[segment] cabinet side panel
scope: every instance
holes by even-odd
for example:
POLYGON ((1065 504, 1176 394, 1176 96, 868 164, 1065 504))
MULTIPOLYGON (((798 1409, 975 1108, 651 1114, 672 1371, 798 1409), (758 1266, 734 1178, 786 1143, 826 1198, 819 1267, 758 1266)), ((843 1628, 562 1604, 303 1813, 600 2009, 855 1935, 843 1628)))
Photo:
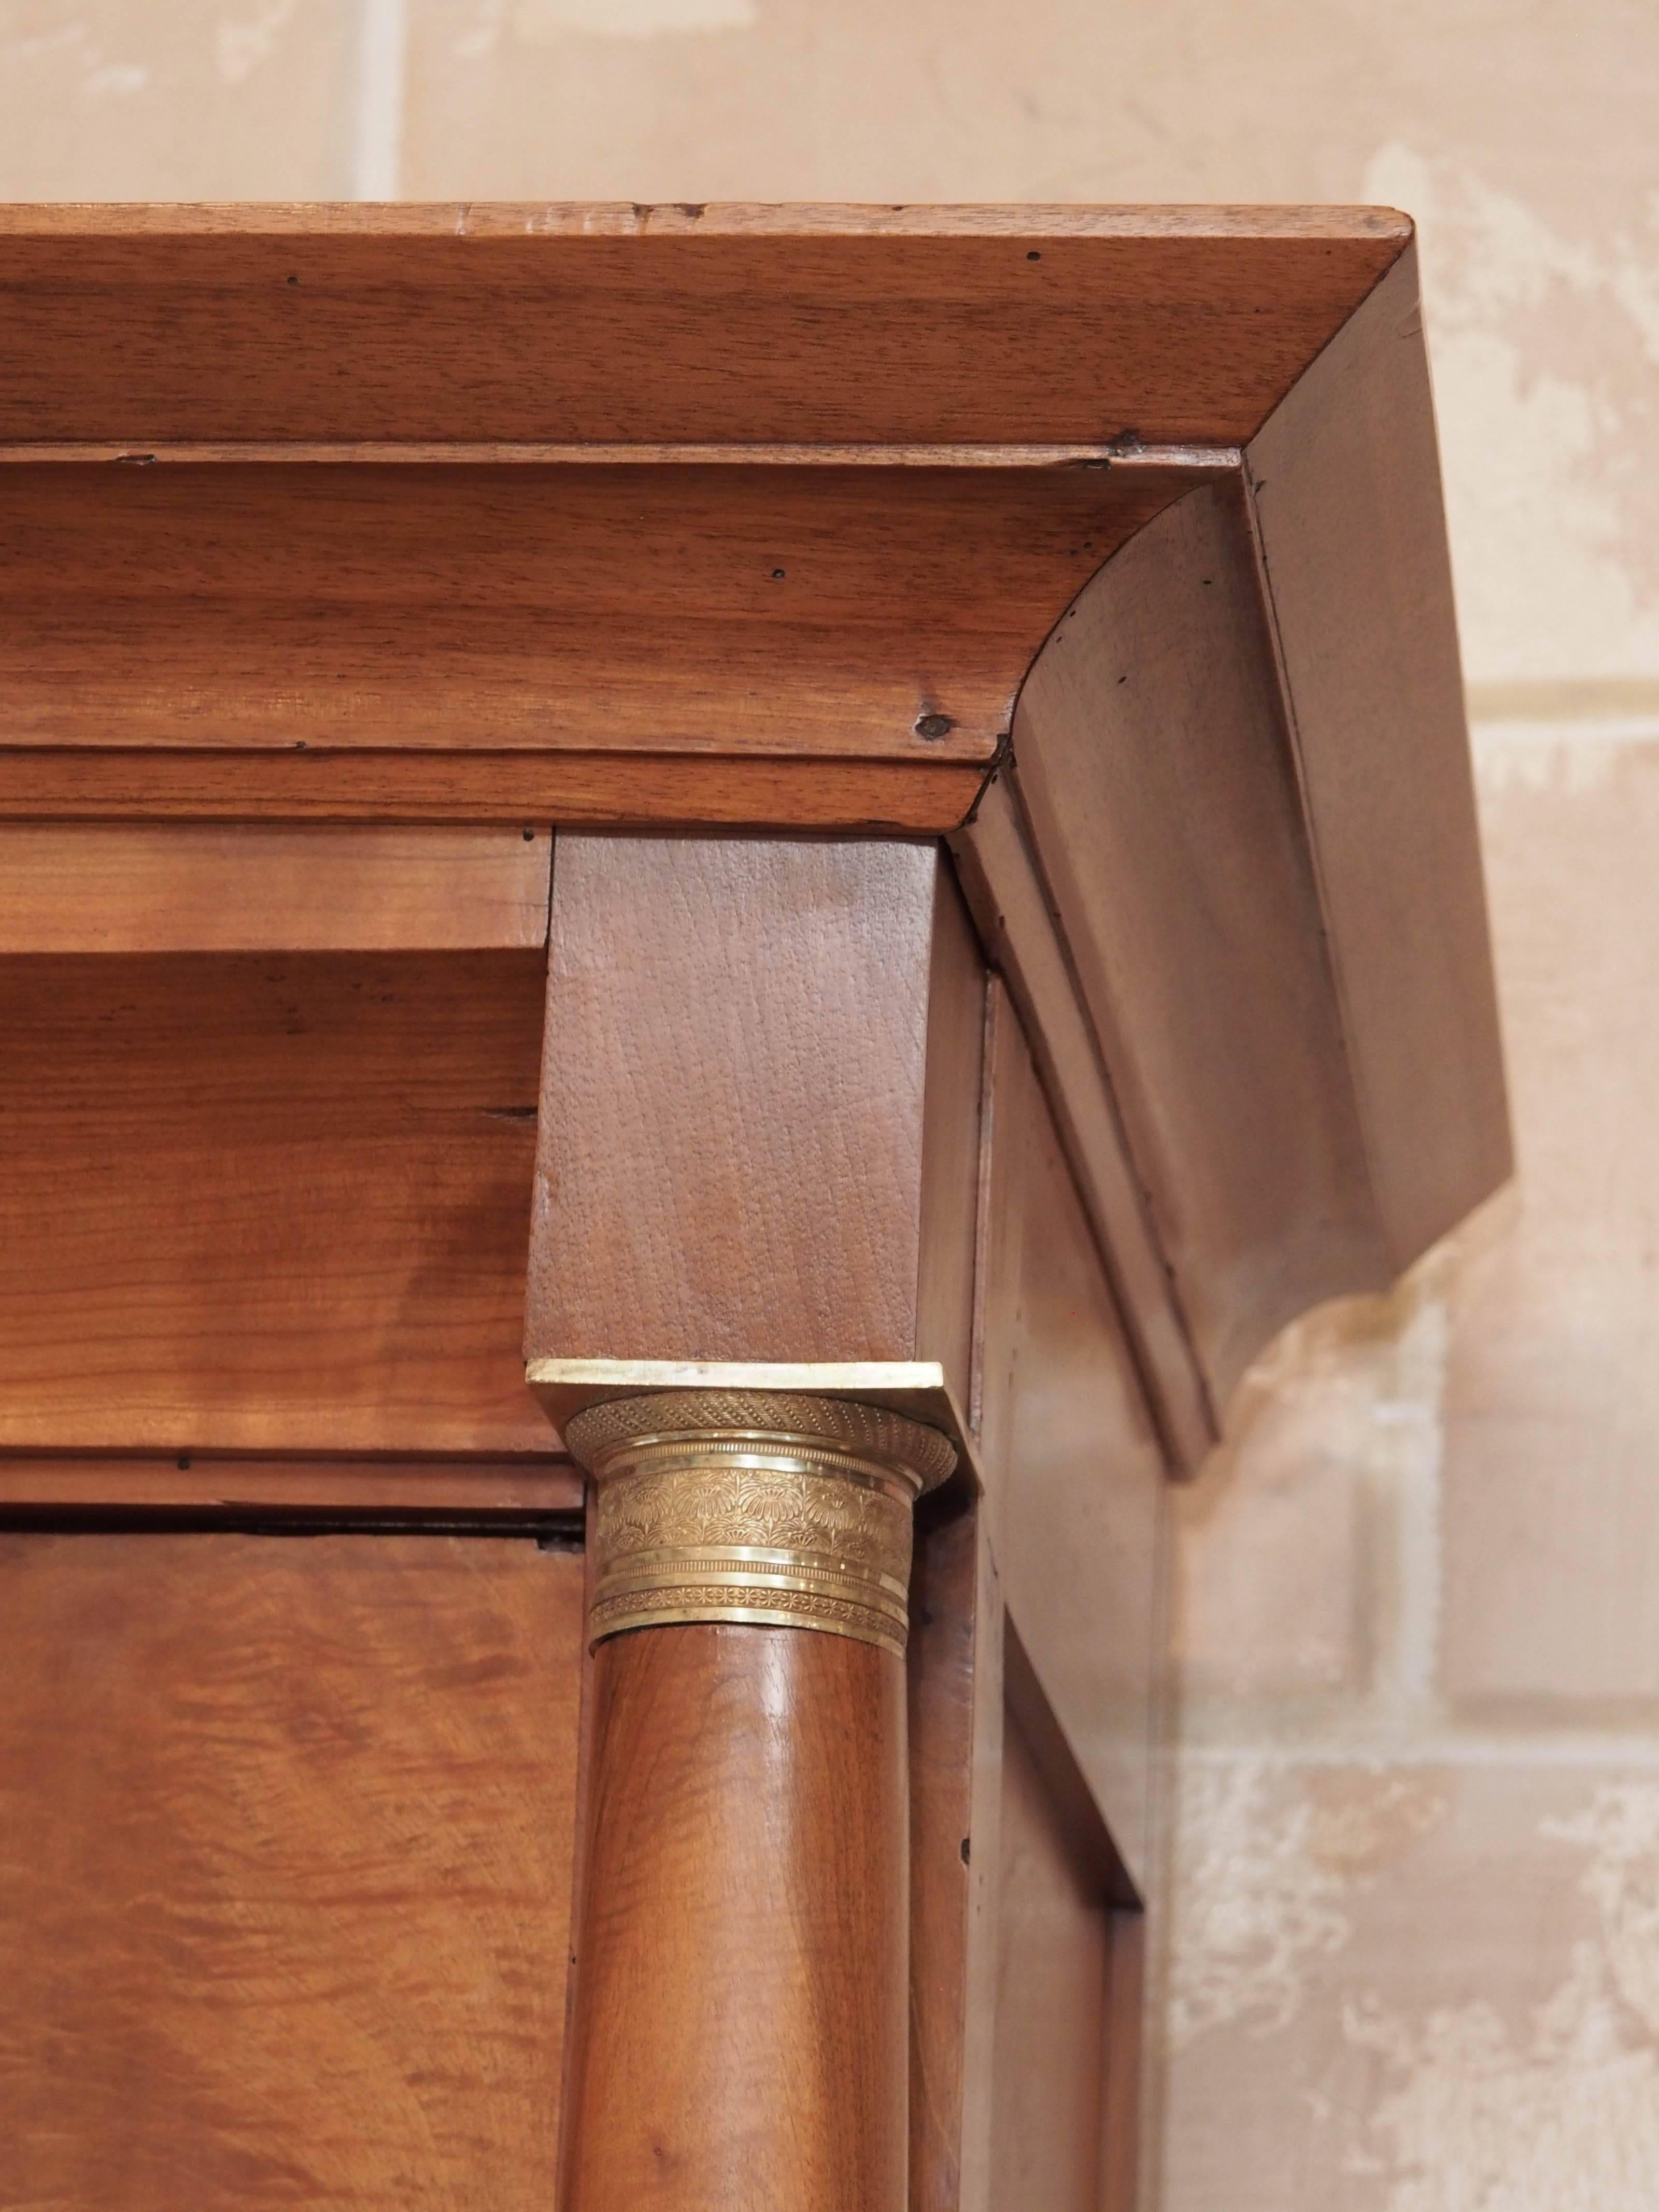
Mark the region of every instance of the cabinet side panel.
POLYGON ((1107 1280, 1023 1035, 1000 993, 993 1027, 993 1158, 986 1313, 984 1457, 1006 1604, 1036 1676, 1087 1783, 1135 1892, 1144 1899, 1152 1887, 1152 1756, 1164 1670, 1161 1541, 1166 1472, 1107 1280))
POLYGON ((1108 1993, 1113 1914, 1070 1849, 1036 1759, 1018 1726, 1008 1727, 1003 1751, 991 2202, 992 2212, 1017 2212, 1040 2206, 1046 2212, 1099 2212, 1103 2096, 1108 2061, 1108 1993))

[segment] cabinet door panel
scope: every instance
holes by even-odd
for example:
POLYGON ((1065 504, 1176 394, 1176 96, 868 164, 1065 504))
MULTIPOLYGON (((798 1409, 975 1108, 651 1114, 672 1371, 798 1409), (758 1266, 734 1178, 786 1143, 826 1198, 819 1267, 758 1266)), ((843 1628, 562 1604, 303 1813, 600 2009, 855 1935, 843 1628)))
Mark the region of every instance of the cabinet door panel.
POLYGON ((12 2212, 252 2212, 252 2208, 544 2208, 550 2199, 568 1949, 582 1601, 580 1558, 495 1538, 25 1534, 0 1537, 0 2201, 12 2212))

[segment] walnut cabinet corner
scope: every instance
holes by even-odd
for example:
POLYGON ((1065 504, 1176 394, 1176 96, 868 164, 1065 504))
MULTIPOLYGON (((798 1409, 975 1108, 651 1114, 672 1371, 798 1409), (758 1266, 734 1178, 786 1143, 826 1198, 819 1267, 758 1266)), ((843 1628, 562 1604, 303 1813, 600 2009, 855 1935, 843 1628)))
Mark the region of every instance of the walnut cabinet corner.
POLYGON ((581 2212, 1152 2212, 1140 2018, 1158 1996, 1167 1844, 1166 1497, 1216 1440, 1243 1369, 1310 1304, 1385 1285, 1509 1173, 1507 1127, 1411 226, 1386 210, 321 207, 0 210, 0 1732, 2 2203, 49 2211, 484 2206, 581 2212))

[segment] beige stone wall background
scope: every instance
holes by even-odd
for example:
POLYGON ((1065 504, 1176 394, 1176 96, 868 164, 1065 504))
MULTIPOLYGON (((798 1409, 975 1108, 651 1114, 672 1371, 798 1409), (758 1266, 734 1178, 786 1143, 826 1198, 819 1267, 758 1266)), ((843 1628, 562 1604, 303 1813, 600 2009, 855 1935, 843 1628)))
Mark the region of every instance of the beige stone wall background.
POLYGON ((1180 1504, 1181 1796, 1163 2195, 1166 2212, 1651 2212, 1659 2203, 1659 10, 1651 0, 1170 0, 1156 8, 1085 0, 6 0, 0 7, 0 196, 17 198, 602 197, 1392 201, 1419 216, 1522 1179, 1397 1293, 1316 1316, 1262 1362, 1236 1408, 1231 1443, 1180 1504))

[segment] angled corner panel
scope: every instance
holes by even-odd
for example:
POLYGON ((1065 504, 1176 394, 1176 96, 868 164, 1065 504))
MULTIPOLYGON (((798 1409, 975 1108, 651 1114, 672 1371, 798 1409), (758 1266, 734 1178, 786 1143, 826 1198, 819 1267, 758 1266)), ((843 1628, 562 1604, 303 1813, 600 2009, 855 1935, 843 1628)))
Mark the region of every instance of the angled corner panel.
POLYGON ((1127 1334, 1172 1467, 1193 1474, 1216 1439, 1216 1424, 1191 1334, 1152 1224, 1092 1029, 1045 896, 1009 781, 1003 777, 988 790, 972 819, 951 842, 981 937, 1018 1009, 1092 1230, 1107 1260, 1127 1334))
POLYGON ((1305 798, 1311 843, 1389 1268, 1402 1267, 1508 1176, 1512 1165, 1433 415, 1413 248, 1401 258, 1276 411, 1248 451, 1247 472, 1305 798))
POLYGON ((1148 525, 1090 582, 1039 657, 1021 696, 1013 732, 1018 791, 1123 1116, 1127 1136, 1214 1402, 1223 1406, 1243 1368, 1275 1330, 1322 1297, 1383 1284, 1390 1270, 1378 1227, 1292 762, 1237 484, 1199 487, 1148 525))

